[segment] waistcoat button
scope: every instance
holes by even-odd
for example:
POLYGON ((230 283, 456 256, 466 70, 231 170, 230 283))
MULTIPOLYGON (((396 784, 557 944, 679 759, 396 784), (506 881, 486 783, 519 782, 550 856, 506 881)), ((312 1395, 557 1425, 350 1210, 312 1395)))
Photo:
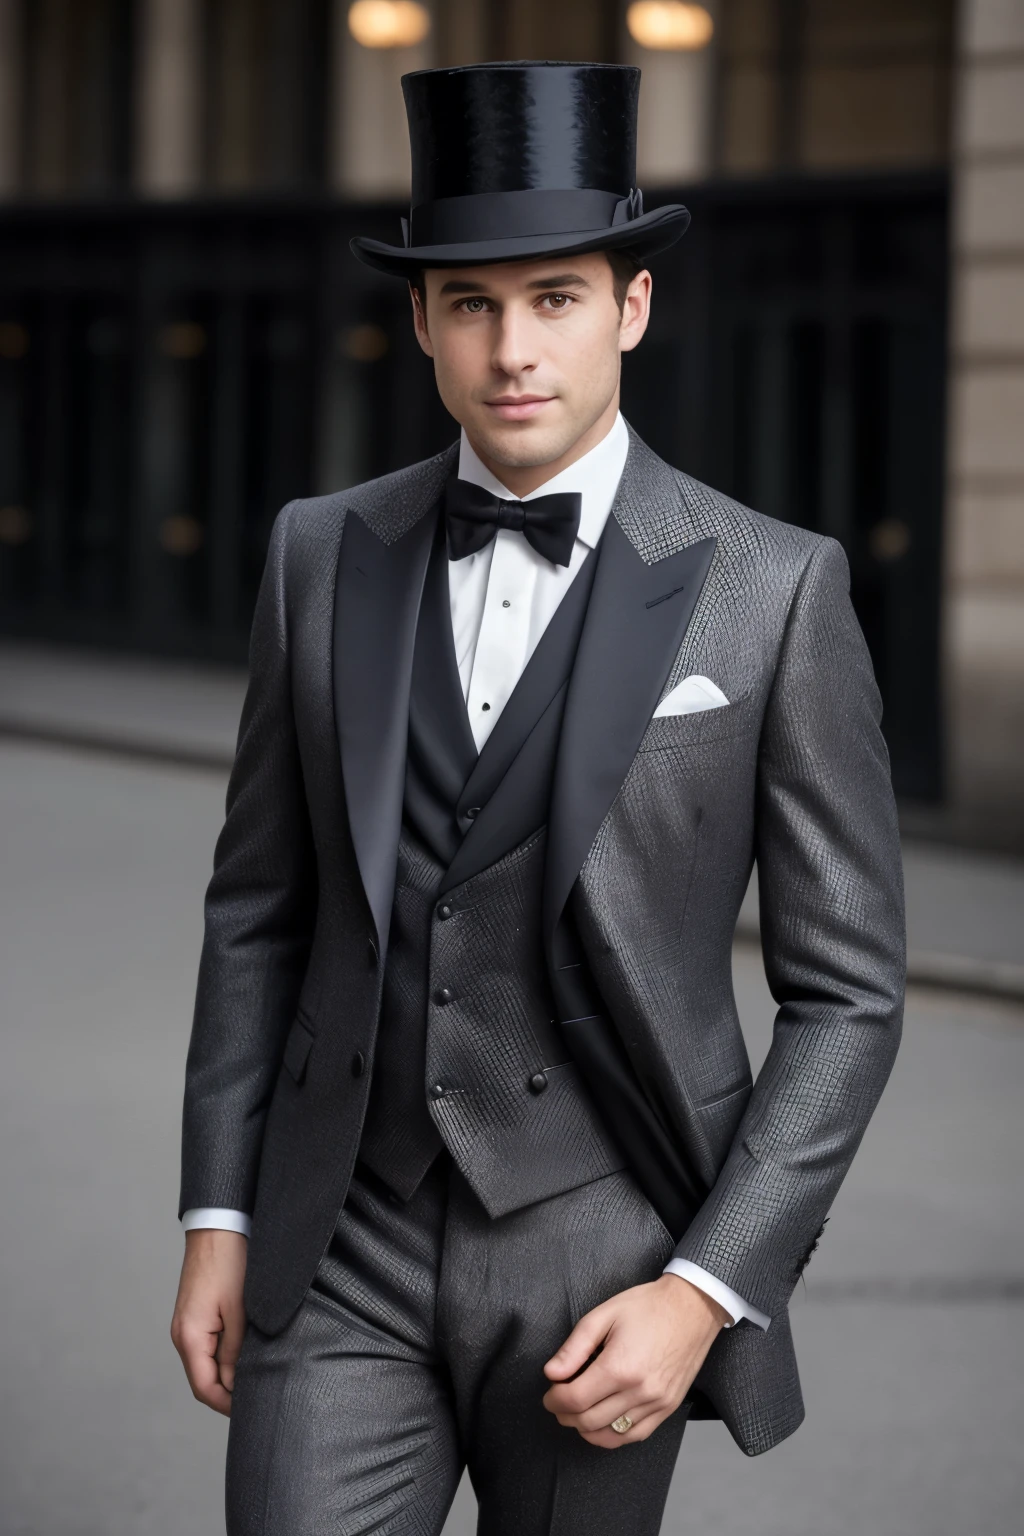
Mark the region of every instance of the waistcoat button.
POLYGON ((451 917, 453 913, 452 907, 448 903, 443 903, 438 908, 438 915, 443 921, 451 917))
POLYGON ((430 1092, 433 1098, 438 1099, 444 1095, 445 1090, 443 1084, 439 1083, 435 1083, 431 1088, 430 1092))
POLYGON ((548 1080, 545 1072, 541 1071, 534 1074, 529 1080, 529 1086, 532 1092, 538 1094, 548 1087, 548 1080))
POLYGON ((365 1065, 365 1059, 364 1054, 360 1051, 356 1051, 352 1058, 351 1065, 351 1072, 354 1077, 358 1077, 362 1075, 365 1065))
POLYGON ((436 990, 434 996, 434 1001, 441 1006, 447 1004, 453 1000, 454 995, 450 988, 443 987, 436 990))

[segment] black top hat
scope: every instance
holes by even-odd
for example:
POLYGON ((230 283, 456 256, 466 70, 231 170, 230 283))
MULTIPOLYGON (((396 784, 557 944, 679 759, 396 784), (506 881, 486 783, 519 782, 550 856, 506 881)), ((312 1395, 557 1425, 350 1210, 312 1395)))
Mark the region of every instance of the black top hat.
POLYGON ((404 244, 398 247, 360 236, 350 242, 354 253, 364 264, 407 278, 422 266, 466 265, 612 248, 630 248, 640 256, 649 256, 673 243, 684 231, 691 217, 683 205, 666 205, 645 214, 635 179, 636 135, 639 68, 613 65, 521 61, 419 71, 402 77, 411 142, 412 182, 410 217, 402 220, 404 244))

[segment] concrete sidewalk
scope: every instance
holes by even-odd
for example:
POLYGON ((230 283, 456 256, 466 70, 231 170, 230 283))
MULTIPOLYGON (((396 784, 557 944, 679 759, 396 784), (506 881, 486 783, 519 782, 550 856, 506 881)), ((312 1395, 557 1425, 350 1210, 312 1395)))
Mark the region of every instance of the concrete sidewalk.
MULTIPOLYGON (((10 1536, 206 1536, 222 1531, 225 1420, 194 1403, 167 1335, 183 1241, 176 1217, 182 1084, 202 935, 202 897, 223 812, 224 774, 119 756, 0 740, 0 822, 4 833, 0 912, 4 1069, 0 1077, 0 1200, 7 1240, 0 1245, 0 1491, 0 1531, 10 1536)), ((1024 1410, 1024 1184, 1018 1172, 1024 1157, 1024 1005, 988 997, 912 988, 897 1066, 791 1307, 808 1419, 797 1433, 765 1457, 743 1458, 720 1423, 688 1427, 661 1531, 667 1536, 1003 1536, 1019 1527, 1024 1488, 1019 1440, 1024 1410)), ((741 943, 733 955, 736 1002, 755 1074, 771 1040, 775 1012, 755 946, 741 943)), ((465 1478, 443 1536, 474 1536, 477 1510, 465 1478)))
POLYGON ((246 685, 244 669, 184 664, 151 658, 0 641, 0 734, 40 743, 89 746, 164 762, 229 768, 233 758, 238 721, 246 685))
MULTIPOLYGON (((20 643, 0 642, 0 736, 60 745, 83 746, 163 763, 229 769, 247 677, 243 669, 210 667, 20 643)), ((1024 999, 1024 861, 906 840, 904 850, 908 921, 909 971, 912 982, 1024 999)), ((757 896, 753 884, 741 914, 738 938, 757 941, 757 896)))

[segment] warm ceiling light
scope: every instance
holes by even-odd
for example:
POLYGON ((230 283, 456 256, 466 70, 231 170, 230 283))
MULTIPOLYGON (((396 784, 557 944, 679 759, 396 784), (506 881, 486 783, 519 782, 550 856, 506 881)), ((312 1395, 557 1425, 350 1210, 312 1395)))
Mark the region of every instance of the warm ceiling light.
POLYGON ((426 37, 430 29, 430 17, 427 7, 412 0, 355 0, 348 13, 348 24, 351 34, 358 43, 367 48, 394 48, 415 46, 426 37))
POLYGON ((632 39, 645 48, 661 50, 695 50, 705 47, 711 38, 714 28, 712 17, 703 6, 683 3, 679 0, 636 0, 627 9, 627 26, 632 39))

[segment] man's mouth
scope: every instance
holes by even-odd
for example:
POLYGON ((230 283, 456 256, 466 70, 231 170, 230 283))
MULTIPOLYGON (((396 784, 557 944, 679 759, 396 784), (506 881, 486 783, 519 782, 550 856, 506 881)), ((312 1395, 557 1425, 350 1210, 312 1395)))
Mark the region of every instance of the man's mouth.
POLYGON ((488 408, 503 420, 512 421, 527 420, 536 414, 556 397, 535 395, 522 395, 518 396, 504 395, 485 402, 488 408))

